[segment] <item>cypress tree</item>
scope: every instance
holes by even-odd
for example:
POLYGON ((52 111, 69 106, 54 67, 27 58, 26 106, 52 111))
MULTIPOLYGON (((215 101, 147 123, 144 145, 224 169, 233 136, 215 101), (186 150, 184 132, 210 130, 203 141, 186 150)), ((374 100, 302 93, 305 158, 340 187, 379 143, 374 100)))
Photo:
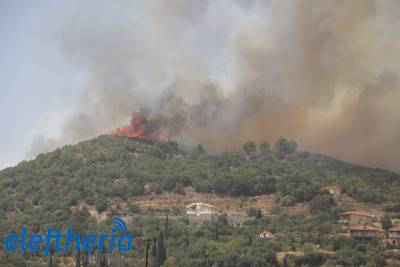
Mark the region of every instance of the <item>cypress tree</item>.
POLYGON ((78 249, 76 257, 75 266, 76 267, 80 267, 81 266, 80 257, 80 249, 78 249))
POLYGON ((157 250, 156 239, 154 239, 153 242, 151 253, 152 256, 155 257, 156 257, 157 253, 157 250))
POLYGON ((219 241, 219 225, 218 220, 215 224, 215 240, 218 241, 219 241))
POLYGON ((164 246, 164 235, 162 231, 160 231, 160 234, 158 242, 158 253, 157 258, 159 266, 163 264, 165 260, 165 254, 164 254, 166 250, 164 246))
POLYGON ((165 232, 165 238, 168 238, 169 228, 169 220, 168 213, 166 217, 165 232))

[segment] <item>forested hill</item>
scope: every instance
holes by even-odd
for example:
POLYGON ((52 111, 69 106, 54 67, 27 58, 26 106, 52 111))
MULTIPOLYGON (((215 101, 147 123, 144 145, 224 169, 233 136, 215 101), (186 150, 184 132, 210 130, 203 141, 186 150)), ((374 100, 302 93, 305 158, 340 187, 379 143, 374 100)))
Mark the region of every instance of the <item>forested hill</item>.
POLYGON ((179 192, 186 186, 192 186, 197 192, 214 192, 218 194, 229 194, 235 196, 245 196, 276 193, 277 200, 280 204, 288 206, 311 200, 319 192, 321 187, 329 185, 339 185, 344 192, 363 202, 384 203, 398 203, 400 188, 400 174, 358 166, 317 154, 297 151, 297 143, 280 138, 271 148, 266 141, 259 144, 248 142, 236 150, 227 151, 216 155, 209 155, 200 144, 189 150, 181 149, 176 142, 152 141, 144 141, 108 136, 99 137, 73 145, 68 145, 46 154, 39 155, 35 160, 22 162, 15 167, 5 169, 0 172, 0 217, 3 225, 12 222, 16 225, 35 223, 63 223, 70 215, 70 207, 80 202, 95 206, 99 212, 104 211, 113 197, 125 200, 132 196, 168 191, 179 192))

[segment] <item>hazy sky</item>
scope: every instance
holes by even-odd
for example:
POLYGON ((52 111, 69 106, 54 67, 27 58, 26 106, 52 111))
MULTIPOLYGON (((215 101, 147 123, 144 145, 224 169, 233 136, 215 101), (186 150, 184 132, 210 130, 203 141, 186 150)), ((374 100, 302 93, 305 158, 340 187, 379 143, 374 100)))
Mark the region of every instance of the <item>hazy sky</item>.
POLYGON ((317 152, 364 165, 399 170, 400 144, 398 140, 400 133, 400 39, 398 33, 400 25, 400 2, 396 0, 354 0, 348 1, 326 0, 193 0, 122 0, 114 1, 88 0, 40 1, 0 0, 0 122, 2 126, 0 137, 0 169, 14 164, 23 159, 65 144, 73 143, 106 133, 128 121, 131 114, 138 106, 144 104, 156 115, 162 115, 173 131, 171 137, 186 145, 202 143, 216 151, 239 146, 249 140, 274 142, 280 135, 296 140, 302 149, 317 152))
MULTIPOLYGON (((87 82, 87 76, 81 63, 75 64, 73 52, 64 53, 62 29, 67 23, 74 23, 72 14, 79 13, 82 6, 84 15, 80 18, 84 20, 87 14, 88 24, 82 23, 83 27, 92 27, 104 20, 106 26, 114 18, 116 22, 112 27, 119 24, 119 18, 113 15, 123 12, 121 22, 127 17, 126 12, 132 18, 142 5, 142 1, 121 1, 117 3, 104 2, 100 5, 93 5, 96 1, 86 4, 76 0, 60 1, 43 1, 0 0, 0 29, 1 35, 0 52, 0 121, 2 128, 0 135, 0 169, 14 164, 26 158, 34 137, 41 135, 45 132, 47 137, 57 136, 63 127, 69 111, 73 110, 73 106, 78 102, 87 82), (124 9, 125 5, 130 6, 129 11, 124 9)), ((219 54, 214 51, 213 43, 202 41, 199 48, 211 55, 214 63, 219 54)), ((195 38, 202 39, 205 34, 200 27, 195 38)), ((219 33, 212 38, 217 41, 224 35, 219 33)), ((109 37, 100 35, 101 43, 109 37)), ((222 64, 214 64, 211 69, 218 68, 222 64)), ((142 25, 146 24, 145 20, 141 21, 142 25)), ((73 34, 74 29, 66 35, 73 34)), ((42 141, 47 142, 47 138, 42 141)))
MULTIPOLYGON (((0 0, 0 31, 1 35, 0 46, 0 121, 1 125, 0 138, 0 169, 17 162, 23 158, 36 127, 44 122, 51 112, 56 112, 75 100, 85 76, 76 67, 66 63, 61 54, 54 39, 54 35, 50 26, 57 17, 57 13, 61 14, 68 6, 61 1, 57 1, 58 6, 52 6, 46 1, 30 1, 0 0)), ((71 3, 73 1, 63 1, 71 3)))

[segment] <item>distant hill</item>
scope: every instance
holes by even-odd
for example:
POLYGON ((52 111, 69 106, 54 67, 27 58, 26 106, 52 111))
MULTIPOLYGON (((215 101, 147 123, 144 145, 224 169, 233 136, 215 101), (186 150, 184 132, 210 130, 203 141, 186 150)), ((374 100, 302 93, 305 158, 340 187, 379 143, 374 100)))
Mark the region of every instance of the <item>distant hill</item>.
POLYGON ((259 145, 249 142, 243 145, 241 149, 226 151, 216 155, 208 154, 201 144, 190 150, 183 149, 175 142, 130 139, 103 135, 75 145, 68 145, 46 154, 41 154, 34 160, 21 162, 15 167, 5 169, 0 172, 0 221, 2 225, 35 225, 64 224, 71 215, 71 207, 81 203, 95 206, 99 212, 106 210, 110 203, 110 199, 118 198, 122 200, 137 196, 165 191, 180 193, 184 187, 191 186, 196 192, 213 193, 236 197, 261 195, 274 193, 278 203, 284 206, 292 206, 298 203, 309 201, 321 193, 320 188, 329 185, 339 185, 343 192, 362 202, 389 203, 395 208, 400 196, 400 175, 393 172, 359 166, 325 156, 297 150, 297 144, 282 138, 270 149, 269 144, 265 142, 259 145))

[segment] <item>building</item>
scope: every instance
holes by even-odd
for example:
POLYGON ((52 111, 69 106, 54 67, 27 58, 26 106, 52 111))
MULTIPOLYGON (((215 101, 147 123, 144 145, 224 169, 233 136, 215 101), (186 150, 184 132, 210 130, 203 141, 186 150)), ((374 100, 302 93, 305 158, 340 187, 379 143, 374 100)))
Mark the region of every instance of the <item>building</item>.
POLYGON ((349 212, 345 212, 338 214, 339 218, 339 223, 348 224, 348 225, 367 224, 372 224, 372 223, 377 221, 377 219, 375 215, 364 212, 352 211, 347 211, 349 212))
POLYGON ((266 239, 273 239, 274 237, 274 236, 271 232, 267 231, 264 231, 262 232, 257 235, 259 238, 266 239))
POLYGON ((193 203, 187 206, 186 207, 186 213, 190 222, 196 222, 211 221, 213 220, 222 213, 222 210, 212 205, 201 203, 193 203))
POLYGON ((376 227, 372 225, 364 224, 359 224, 355 225, 352 225, 349 229, 351 238, 361 239, 364 239, 377 238, 379 234, 379 229, 376 227))
POLYGON ((394 226, 388 230, 388 237, 387 242, 394 245, 399 245, 400 243, 400 225, 395 225, 397 226, 394 226))
POLYGON ((339 197, 341 194, 341 190, 339 186, 329 186, 321 188, 321 191, 326 191, 330 193, 333 197, 339 197))

